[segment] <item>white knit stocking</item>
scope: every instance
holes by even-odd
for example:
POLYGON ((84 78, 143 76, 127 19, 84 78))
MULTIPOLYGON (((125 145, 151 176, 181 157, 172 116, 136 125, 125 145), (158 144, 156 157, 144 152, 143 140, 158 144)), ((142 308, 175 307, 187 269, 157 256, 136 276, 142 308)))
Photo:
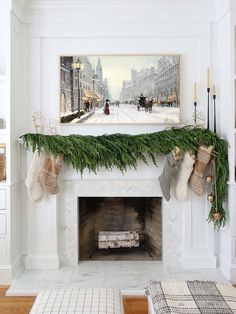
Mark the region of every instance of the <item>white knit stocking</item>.
POLYGON ((39 201, 43 198, 44 194, 44 191, 41 183, 38 181, 39 177, 40 170, 42 166, 45 162, 47 156, 42 150, 39 154, 36 150, 34 154, 31 164, 28 170, 27 176, 25 182, 28 191, 29 197, 32 201, 39 201))
POLYGON ((191 174, 193 170, 193 166, 195 162, 195 160, 194 156, 191 156, 187 151, 184 155, 184 157, 180 166, 178 169, 176 177, 176 185, 175 192, 177 199, 182 201, 186 199, 187 197, 187 193, 188 181, 191 174))

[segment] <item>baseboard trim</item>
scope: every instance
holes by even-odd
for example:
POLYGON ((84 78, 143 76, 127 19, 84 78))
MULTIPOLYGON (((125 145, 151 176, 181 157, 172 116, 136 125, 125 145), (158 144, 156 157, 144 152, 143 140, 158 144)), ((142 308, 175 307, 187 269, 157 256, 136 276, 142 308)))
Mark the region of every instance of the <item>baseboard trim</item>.
POLYGON ((216 268, 217 266, 217 261, 215 256, 213 255, 201 255, 203 256, 195 255, 187 255, 185 254, 181 256, 181 264, 183 268, 216 268))
POLYGON ((25 259, 25 269, 59 269, 59 260, 58 256, 35 256, 27 255, 25 259))
POLYGON ((23 271, 25 266, 24 255, 21 255, 16 261, 12 267, 12 270, 13 278, 15 278, 23 271))
POLYGON ((1 265, 0 268, 0 285, 10 285, 12 282, 13 277, 12 274, 12 269, 11 265, 1 265))
POLYGON ((224 276, 233 284, 236 284, 236 264, 231 264, 233 265, 228 264, 226 260, 224 258, 220 257, 219 262, 219 267, 224 276))

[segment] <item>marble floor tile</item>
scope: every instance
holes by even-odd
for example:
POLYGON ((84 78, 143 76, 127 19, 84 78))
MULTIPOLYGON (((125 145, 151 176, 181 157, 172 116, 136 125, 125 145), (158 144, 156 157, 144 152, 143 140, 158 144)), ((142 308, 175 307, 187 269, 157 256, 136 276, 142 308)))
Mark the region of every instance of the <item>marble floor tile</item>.
POLYGON ((136 274, 126 274, 122 273, 122 274, 113 275, 107 274, 105 276, 105 287, 110 287, 124 289, 131 290, 135 288, 138 288, 138 283, 136 274))
POLYGON ((119 274, 135 274, 137 270, 136 263, 137 262, 131 262, 119 261, 117 262, 105 262, 105 270, 106 274, 114 275, 119 274))
POLYGON ((168 280, 169 276, 169 274, 168 273, 152 272, 144 272, 146 273, 139 274, 137 275, 138 285, 145 289, 148 284, 151 280, 159 281, 164 280, 168 280))
POLYGON ((67 287, 72 288, 103 288, 105 284, 105 278, 103 277, 94 277, 96 278, 91 277, 91 278, 86 280, 80 279, 75 280, 70 282, 67 286, 67 287))
POLYGON ((83 261, 78 264, 78 266, 74 267, 74 271, 75 270, 79 273, 83 273, 87 272, 96 274, 98 273, 105 272, 106 265, 105 262, 99 261, 89 261, 87 262, 83 261))
POLYGON ((104 286, 105 278, 105 271, 96 272, 92 272, 84 271, 85 272, 78 271, 77 267, 73 272, 71 277, 70 284, 77 285, 78 285, 81 287, 89 287, 90 284, 91 286, 92 287, 100 287, 104 286))
POLYGON ((163 265, 162 262, 157 261, 153 262, 151 261, 149 262, 150 261, 143 263, 138 262, 134 264, 138 273, 153 272, 168 273, 168 267, 163 265))

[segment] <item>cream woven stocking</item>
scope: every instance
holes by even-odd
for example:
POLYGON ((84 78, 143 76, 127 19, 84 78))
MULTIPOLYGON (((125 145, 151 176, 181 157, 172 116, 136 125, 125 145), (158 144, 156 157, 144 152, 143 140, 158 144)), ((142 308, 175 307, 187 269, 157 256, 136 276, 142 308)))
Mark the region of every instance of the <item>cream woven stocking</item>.
POLYGON ((187 194, 188 182, 190 176, 193 170, 193 166, 195 162, 195 157, 194 155, 190 155, 187 151, 184 155, 183 159, 178 169, 176 177, 176 183, 175 192, 177 199, 182 201, 186 199, 187 198, 187 194))
POLYGON ((42 166, 45 162, 47 155, 42 151, 39 153, 35 150, 31 164, 28 170, 27 176, 25 182, 28 191, 29 197, 31 200, 36 202, 41 200, 42 199, 44 195, 44 191, 42 186, 40 182, 39 181, 39 176, 40 170, 42 166))

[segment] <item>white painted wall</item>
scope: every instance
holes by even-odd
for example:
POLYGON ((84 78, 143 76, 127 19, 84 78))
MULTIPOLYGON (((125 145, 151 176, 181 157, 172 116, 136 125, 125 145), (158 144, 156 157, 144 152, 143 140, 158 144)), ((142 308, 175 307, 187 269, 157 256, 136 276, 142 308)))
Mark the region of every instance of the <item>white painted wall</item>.
MULTIPOLYGON (((193 104, 192 94, 193 90, 193 81, 197 81, 199 85, 199 109, 206 111, 206 70, 211 64, 211 25, 209 19, 211 12, 207 1, 124 1, 118 1, 78 1, 74 2, 66 1, 57 1, 57 8, 53 7, 53 2, 34 2, 41 8, 27 16, 29 20, 30 52, 29 58, 30 62, 30 92, 29 97, 30 111, 42 110, 48 119, 58 118, 59 98, 59 55, 94 54, 148 54, 171 53, 182 54, 182 87, 183 117, 185 122, 192 122, 193 104)), ((97 134, 115 132, 124 132, 123 126, 94 126, 78 125, 76 126, 62 126, 60 132, 64 134, 74 133, 87 134, 97 134)), ((151 132, 160 129, 160 127, 144 125, 140 126, 128 126, 124 129, 127 133, 151 132)))
MULTIPOLYGON (((230 48, 231 17, 230 13, 235 3, 229 0, 129 0, 72 1, 68 0, 27 0, 13 1, 12 30, 12 51, 11 60, 14 65, 12 71, 11 128, 12 144, 18 135, 32 130, 31 115, 34 111, 42 110, 47 120, 59 117, 59 55, 94 54, 149 54, 172 53, 181 54, 182 60, 181 76, 183 112, 184 123, 191 123, 193 110, 193 82, 197 80, 199 95, 199 110, 206 112, 206 72, 208 67, 214 68, 213 79, 219 89, 219 102, 218 123, 221 134, 230 138, 231 130, 228 122, 232 120, 229 94, 231 83, 228 73, 232 56, 230 48), (213 1, 216 9, 214 15, 213 1), (24 60, 20 65, 19 60, 24 60)), ((16 239, 20 231, 15 232, 16 228, 12 229, 12 240, 14 261, 23 253, 27 254, 26 264, 27 268, 54 268, 58 267, 58 206, 56 197, 48 197, 39 205, 27 201, 27 216, 24 211, 25 205, 25 192, 21 196, 21 206, 14 205, 11 223, 13 227, 20 215, 23 228, 21 246, 16 239)), ((214 250, 215 245, 213 227, 205 222, 209 208, 208 202, 203 198, 192 197, 190 210, 187 202, 182 208, 181 214, 183 226, 182 231, 182 263, 189 267, 198 265, 214 267, 215 263, 214 250)), ((161 130, 162 126, 144 125, 85 125, 61 126, 59 132, 63 134, 77 133, 94 135, 117 132, 134 134, 161 130)), ((137 171, 128 171, 124 176, 115 170, 111 173, 102 170, 98 177, 85 171, 84 180, 105 180, 152 180, 155 184, 159 171, 154 166, 148 167, 140 163, 137 171)), ((227 278, 231 278, 230 267, 233 247, 231 241, 231 233, 222 233, 216 236, 216 242, 220 243, 215 252, 220 255, 221 260, 226 259, 227 278)), ((22 184, 21 178, 26 174, 24 155, 20 152, 22 163, 19 163, 17 147, 14 143, 12 147, 11 172, 11 180, 22 184), (23 171, 18 172, 20 166, 23 171)), ((81 180, 80 176, 73 171, 67 170, 62 173, 62 180, 81 180)), ((18 194, 13 192, 12 204, 18 204, 18 194)), ((233 166, 232 155, 230 159, 233 166)))
MULTIPOLYGON (((182 58, 181 80, 183 111, 183 118, 186 123, 192 123, 193 103, 193 82, 198 81, 199 99, 199 110, 206 112, 206 73, 212 62, 211 33, 212 9, 209 1, 182 0, 174 1, 144 1, 140 0, 118 1, 59 1, 31 1, 25 18, 29 24, 29 117, 32 112, 39 110, 43 112, 47 119, 56 119, 59 114, 59 55, 97 54, 150 54, 173 53, 180 54, 182 58)), ((182 226, 179 230, 183 235, 183 242, 179 243, 182 248, 182 258, 179 252, 179 246, 171 253, 180 257, 175 262, 181 262, 187 267, 215 267, 216 263, 214 255, 214 236, 212 225, 207 225, 206 220, 209 208, 205 198, 199 199, 195 196, 191 203, 187 202, 184 206, 173 202, 174 206, 180 206, 180 219, 182 226)), ((30 268, 46 267, 57 268, 59 259, 57 229, 57 212, 58 200, 54 197, 48 197, 40 205, 28 203, 28 237, 26 266, 30 268)), ((86 171, 82 179, 73 171, 64 170, 61 180, 74 180, 83 185, 83 180, 93 182, 107 179, 109 185, 114 180, 120 182, 124 180, 148 180, 158 185, 157 179, 163 164, 163 159, 158 170, 153 165, 148 167, 139 162, 138 171, 129 171, 123 175, 115 170, 111 173, 102 170, 97 176, 86 171)), ((61 125, 59 132, 63 134, 77 133, 81 134, 128 133, 133 134, 158 131, 164 126, 143 125, 61 125)))
POLYGON ((24 24, 16 10, 15 4, 21 5, 21 2, 2 0, 0 4, 0 37, 1 41, 0 46, 0 90, 1 94, 0 117, 6 120, 5 130, 1 130, 0 142, 6 144, 7 150, 7 181, 0 181, 0 196, 2 204, 0 209, 1 219, 5 226, 0 233, 0 252, 0 280, 1 284, 9 284, 23 267, 23 259, 25 238, 22 231, 22 227, 25 222, 25 212, 26 208, 22 202, 23 196, 21 192, 23 170, 26 163, 26 153, 19 145, 16 140, 20 135, 28 130, 28 120, 27 116, 28 100, 28 89, 27 50, 27 40, 28 42, 27 30, 28 26, 24 24), (3 197, 5 201, 2 201, 3 197))
POLYGON ((235 76, 236 54, 235 45, 236 41, 235 37, 236 31, 236 2, 231 0, 215 0, 216 16, 215 24, 213 25, 214 35, 214 52, 215 50, 214 67, 217 78, 218 91, 217 96, 217 102, 219 133, 229 141, 229 167, 230 173, 228 187, 228 198, 226 204, 228 219, 226 226, 219 232, 217 240, 219 244, 219 264, 222 271, 231 281, 236 282, 236 223, 236 201, 235 166, 236 151, 235 140, 236 132, 235 132, 236 92, 235 76))

